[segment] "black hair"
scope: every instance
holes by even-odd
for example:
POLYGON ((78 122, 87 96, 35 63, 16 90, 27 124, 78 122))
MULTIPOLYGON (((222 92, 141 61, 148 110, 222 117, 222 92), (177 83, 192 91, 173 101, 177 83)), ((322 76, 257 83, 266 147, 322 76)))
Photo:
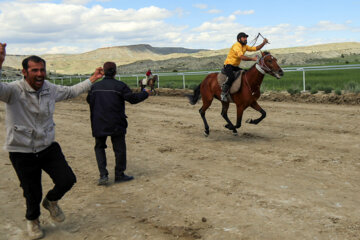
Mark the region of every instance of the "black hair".
POLYGON ((46 66, 46 61, 40 57, 33 55, 34 56, 30 56, 24 59, 22 62, 23 69, 27 70, 28 68, 28 62, 31 61, 36 63, 40 63, 40 62, 44 63, 44 66, 46 66))
POLYGON ((107 77, 109 77, 113 78, 116 74, 117 70, 116 72, 116 64, 113 62, 106 62, 103 67, 104 71, 104 75, 107 77))
POLYGON ((116 67, 115 69, 113 68, 109 68, 111 69, 107 69, 104 71, 104 75, 107 77, 114 77, 116 73, 116 67))

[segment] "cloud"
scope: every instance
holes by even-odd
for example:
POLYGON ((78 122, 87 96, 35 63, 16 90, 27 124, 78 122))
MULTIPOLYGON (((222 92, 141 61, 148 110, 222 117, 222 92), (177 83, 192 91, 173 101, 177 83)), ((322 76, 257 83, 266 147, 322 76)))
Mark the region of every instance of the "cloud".
POLYGON ((250 15, 255 13, 255 11, 253 10, 246 10, 244 11, 238 10, 236 11, 232 14, 237 15, 250 15))
POLYGON ((221 12, 221 10, 216 9, 212 9, 207 12, 211 14, 216 14, 221 12))
POLYGON ((84 5, 92 1, 90 0, 63 0, 62 2, 65 4, 81 5, 84 5))
POLYGON ((193 7, 200 9, 207 9, 208 7, 208 5, 206 4, 194 4, 193 7))
MULTIPOLYGON (((235 11, 231 14, 217 17, 198 23, 192 20, 191 25, 181 24, 180 18, 192 17, 190 12, 178 7, 172 11, 155 6, 148 6, 137 9, 131 8, 127 9, 107 8, 95 4, 90 6, 80 4, 61 3, 25 0, 21 1, 12 1, 0 2, 0 41, 8 43, 8 54, 77 53, 93 50, 101 47, 120 46, 146 43, 158 47, 179 47, 217 49, 228 48, 236 41, 236 37, 239 32, 245 32, 249 35, 248 42, 254 39, 259 32, 272 43, 264 48, 276 48, 306 45, 317 43, 324 43, 341 38, 347 41, 358 41, 360 28, 351 21, 347 21, 343 23, 335 23, 327 20, 316 22, 311 26, 294 25, 287 23, 282 23, 271 25, 254 26, 251 22, 247 23, 239 19, 241 14, 255 14, 254 10, 235 11)), ((203 4, 199 7, 205 7, 205 12, 218 13, 216 9, 208 9, 207 5, 203 4)), ((255 45, 260 45, 261 37, 255 45)))
POLYGON ((88 7, 82 5, 68 4, 42 3, 17 2, 0 2, 0 21, 2 25, 0 29, 0 40, 8 42, 8 52, 14 54, 24 53, 24 51, 15 51, 27 45, 32 45, 25 50, 37 49, 41 53, 61 51, 61 49, 73 51, 90 50, 103 46, 120 45, 128 45, 142 43, 155 43, 160 39, 164 42, 164 32, 172 33, 181 31, 186 27, 182 26, 173 26, 166 23, 165 19, 175 15, 175 13, 163 8, 152 6, 136 9, 126 9, 104 8, 99 5, 88 7))
POLYGON ((237 15, 250 15, 255 13, 255 11, 253 10, 246 10, 244 11, 238 10, 236 11, 232 14, 237 15))
POLYGON ((321 21, 315 26, 315 30, 320 31, 337 31, 344 30, 348 29, 348 26, 343 24, 337 24, 330 21, 321 21))

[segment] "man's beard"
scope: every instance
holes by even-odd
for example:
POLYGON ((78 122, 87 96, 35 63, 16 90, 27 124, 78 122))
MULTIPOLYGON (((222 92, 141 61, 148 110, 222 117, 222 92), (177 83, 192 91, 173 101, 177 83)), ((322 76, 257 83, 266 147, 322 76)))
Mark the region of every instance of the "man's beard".
POLYGON ((241 45, 246 45, 247 44, 247 40, 244 41, 244 42, 240 40, 241 41, 239 41, 241 45))

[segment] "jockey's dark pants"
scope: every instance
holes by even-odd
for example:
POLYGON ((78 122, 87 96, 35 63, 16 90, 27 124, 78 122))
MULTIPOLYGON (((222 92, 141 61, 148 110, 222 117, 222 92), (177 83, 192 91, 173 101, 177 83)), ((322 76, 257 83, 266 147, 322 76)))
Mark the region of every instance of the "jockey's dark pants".
POLYGON ((235 66, 229 64, 225 65, 224 64, 224 69, 226 74, 228 78, 228 80, 224 83, 230 88, 232 84, 235 80, 235 78, 234 71, 238 71, 242 69, 237 66, 235 66))
MULTIPOLYGON (((120 134, 122 135, 111 136, 111 141, 113 146, 113 150, 115 155, 115 178, 121 176, 126 169, 126 163, 127 165, 126 156, 126 149, 125 134, 120 134)), ((107 136, 103 136, 105 137, 95 137, 95 146, 94 151, 95 149, 96 158, 100 174, 100 177, 107 176, 108 176, 108 172, 106 168, 107 164, 107 162, 105 150, 107 147, 106 142, 107 136)))
POLYGON ((26 200, 26 204, 27 208, 25 216, 27 220, 36 220, 40 215, 40 205, 42 198, 42 187, 41 180, 42 170, 44 170, 50 177, 55 185, 47 194, 46 198, 51 201, 56 201, 61 199, 66 192, 70 190, 76 181, 76 177, 66 160, 61 150, 60 146, 57 142, 53 142, 49 147, 37 153, 32 153, 10 152, 9 156, 13 166, 20 181, 20 185, 23 190, 23 194, 26 200))

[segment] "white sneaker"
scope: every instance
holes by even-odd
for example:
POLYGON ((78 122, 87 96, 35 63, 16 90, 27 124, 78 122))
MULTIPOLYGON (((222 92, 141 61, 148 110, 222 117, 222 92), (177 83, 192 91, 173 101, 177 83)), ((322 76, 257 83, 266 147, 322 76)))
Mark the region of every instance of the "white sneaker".
POLYGON ((39 218, 34 220, 27 220, 27 226, 28 234, 31 240, 40 239, 43 237, 44 237, 44 233, 40 226, 39 218))
POLYGON ((50 212, 50 215, 53 220, 57 222, 62 222, 65 220, 65 216, 62 210, 57 203, 57 201, 50 201, 45 197, 42 203, 42 206, 50 212))

